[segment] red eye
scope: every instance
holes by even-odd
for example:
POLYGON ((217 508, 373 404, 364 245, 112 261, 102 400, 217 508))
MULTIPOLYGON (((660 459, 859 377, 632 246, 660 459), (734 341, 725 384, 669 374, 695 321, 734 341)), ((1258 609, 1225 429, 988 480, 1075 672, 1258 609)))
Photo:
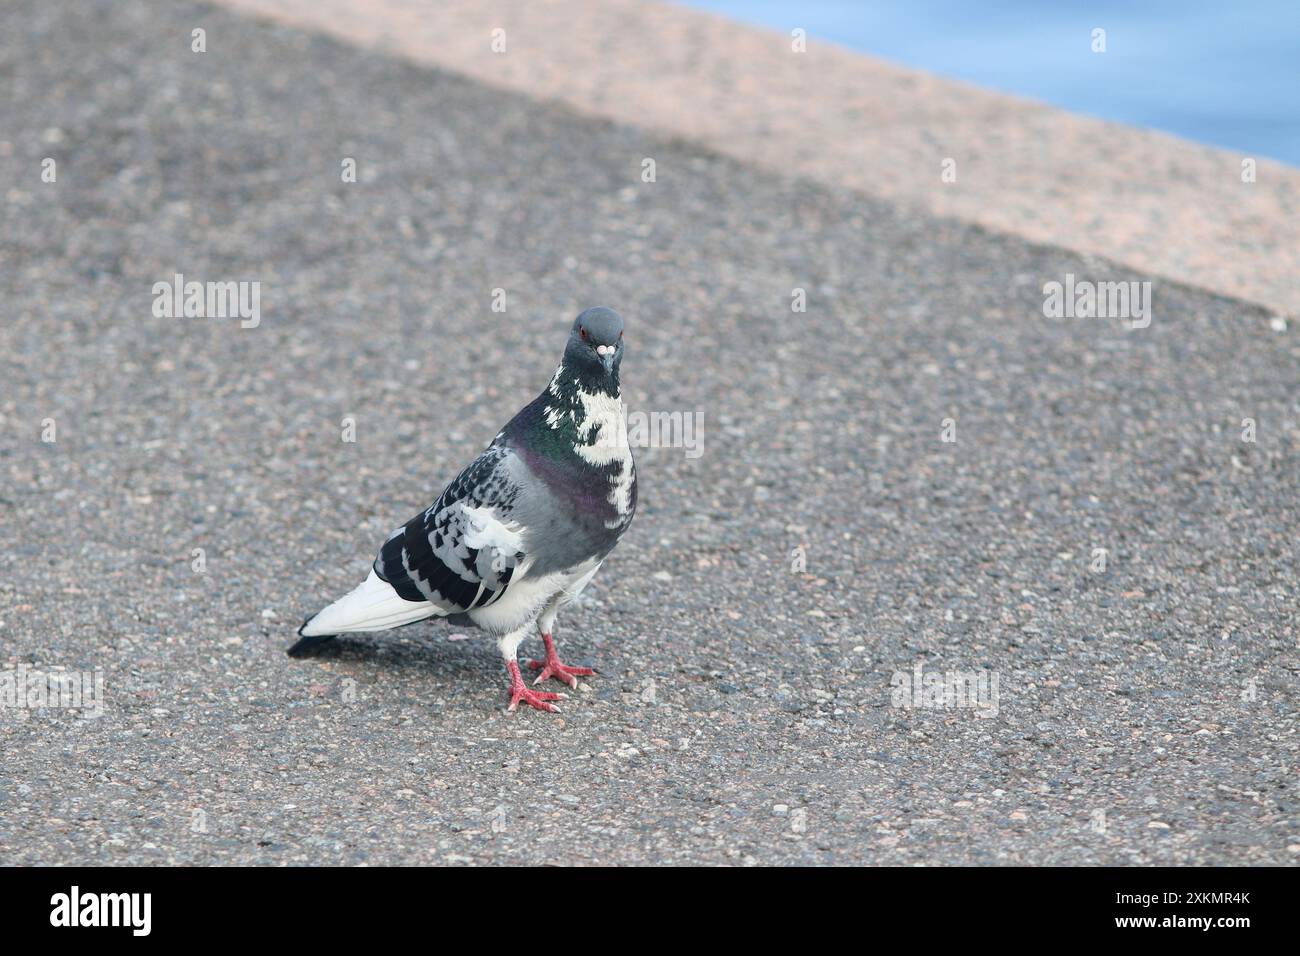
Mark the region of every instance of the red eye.
POLYGON ((588 333, 585 327, 580 327, 580 337, 585 341, 588 337, 588 333))

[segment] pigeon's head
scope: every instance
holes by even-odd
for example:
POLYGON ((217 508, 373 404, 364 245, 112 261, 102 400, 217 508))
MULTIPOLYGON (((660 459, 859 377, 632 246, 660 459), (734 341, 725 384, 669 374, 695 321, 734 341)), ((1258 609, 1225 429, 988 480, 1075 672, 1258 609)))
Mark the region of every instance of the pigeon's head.
POLYGON ((616 378, 624 351, 623 339, 624 321, 618 313, 608 307, 593 307, 579 314, 573 325, 566 348, 565 362, 589 376, 601 378, 616 378))

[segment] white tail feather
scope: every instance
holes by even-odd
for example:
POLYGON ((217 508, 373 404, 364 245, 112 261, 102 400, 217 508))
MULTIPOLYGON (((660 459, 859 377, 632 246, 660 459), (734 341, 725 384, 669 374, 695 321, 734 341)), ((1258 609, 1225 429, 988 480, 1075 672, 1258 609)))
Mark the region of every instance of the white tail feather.
POLYGON ((390 584, 380 579, 373 569, 363 583, 313 616, 300 630, 300 634, 306 637, 355 632, 385 630, 433 616, 447 613, 441 608, 429 602, 411 602, 400 597, 390 584))

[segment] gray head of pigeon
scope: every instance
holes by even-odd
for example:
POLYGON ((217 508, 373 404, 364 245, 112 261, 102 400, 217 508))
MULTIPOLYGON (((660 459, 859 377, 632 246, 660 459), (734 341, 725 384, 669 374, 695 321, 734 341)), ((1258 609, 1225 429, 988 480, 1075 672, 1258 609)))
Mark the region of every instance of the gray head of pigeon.
POLYGON ((623 332, 624 324, 622 317, 612 309, 605 307, 592 307, 578 315, 571 330, 564 356, 564 364, 572 369, 581 377, 593 383, 617 389, 619 369, 624 352, 623 332))

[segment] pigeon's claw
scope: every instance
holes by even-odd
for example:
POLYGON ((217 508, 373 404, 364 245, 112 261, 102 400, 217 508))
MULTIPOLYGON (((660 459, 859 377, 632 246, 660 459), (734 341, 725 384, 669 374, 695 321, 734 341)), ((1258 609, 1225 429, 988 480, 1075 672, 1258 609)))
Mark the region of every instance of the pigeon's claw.
POLYGON ((515 711, 521 701, 537 709, 555 713, 560 711, 548 701, 567 699, 567 695, 560 693, 554 693, 531 690, 525 685, 517 662, 508 660, 507 666, 510 676, 510 684, 511 700, 507 709, 509 713, 515 711))
POLYGON ((542 634, 546 650, 546 661, 529 660, 528 665, 530 669, 542 671, 532 683, 537 684, 549 677, 553 677, 567 684, 573 689, 577 689, 578 685, 577 676, 592 676, 595 672, 592 668, 580 667, 573 667, 563 664, 559 657, 551 634, 542 634))

